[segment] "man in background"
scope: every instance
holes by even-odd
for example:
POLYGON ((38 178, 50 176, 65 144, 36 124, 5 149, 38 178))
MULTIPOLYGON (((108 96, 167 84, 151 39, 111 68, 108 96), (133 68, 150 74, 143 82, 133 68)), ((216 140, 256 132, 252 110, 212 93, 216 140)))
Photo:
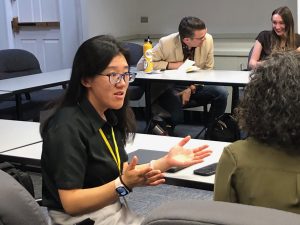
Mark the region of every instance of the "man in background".
MULTIPOLYGON (((213 39, 211 35, 207 33, 207 29, 205 23, 197 17, 184 17, 180 22, 178 32, 161 38, 158 43, 153 49, 153 62, 154 70, 171 70, 178 69, 187 59, 195 61, 195 65, 201 69, 206 70, 210 70, 214 68, 213 39)), ((174 126, 179 123, 183 123, 183 108, 191 106, 199 106, 207 104, 211 104, 209 114, 210 114, 208 123, 212 122, 217 117, 223 114, 226 108, 228 92, 227 92, 226 88, 219 86, 194 84, 190 85, 154 84, 151 87, 152 104, 158 105, 169 113, 171 118, 171 122, 174 126)), ((143 69, 143 56, 137 64, 138 71, 143 69)))

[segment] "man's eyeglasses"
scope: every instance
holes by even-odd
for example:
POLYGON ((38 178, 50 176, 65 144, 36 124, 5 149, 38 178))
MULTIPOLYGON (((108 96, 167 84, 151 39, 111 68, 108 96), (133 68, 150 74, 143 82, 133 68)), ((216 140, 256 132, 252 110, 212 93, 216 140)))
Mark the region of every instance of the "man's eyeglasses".
POLYGON ((112 72, 113 73, 103 74, 99 74, 97 75, 108 76, 109 78, 110 83, 114 85, 122 81, 120 80, 122 79, 126 82, 130 83, 134 81, 135 77, 135 73, 129 72, 122 73, 118 73, 112 72))
POLYGON ((204 35, 204 36, 199 38, 193 37, 190 39, 197 39, 195 40, 201 41, 205 40, 206 35, 204 35))

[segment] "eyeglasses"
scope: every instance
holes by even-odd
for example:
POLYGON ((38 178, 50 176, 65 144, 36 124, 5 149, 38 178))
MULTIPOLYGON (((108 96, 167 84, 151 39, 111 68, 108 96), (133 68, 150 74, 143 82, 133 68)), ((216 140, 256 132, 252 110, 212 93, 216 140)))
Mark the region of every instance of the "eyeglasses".
POLYGON ((112 72, 113 73, 103 74, 99 74, 97 75, 108 76, 109 78, 110 83, 114 85, 122 81, 120 80, 122 79, 126 82, 130 83, 134 81, 135 77, 135 73, 129 72, 122 73, 118 73, 112 72))
POLYGON ((204 41, 206 37, 207 31, 206 29, 205 31, 201 31, 200 33, 195 31, 192 37, 189 38, 194 39, 195 39, 199 41, 204 41), (194 35, 199 36, 201 35, 201 37, 194 37, 196 36, 194 35))
POLYGON ((205 34, 204 36, 199 38, 193 37, 190 39, 195 39, 199 41, 201 41, 205 40, 206 36, 205 34))

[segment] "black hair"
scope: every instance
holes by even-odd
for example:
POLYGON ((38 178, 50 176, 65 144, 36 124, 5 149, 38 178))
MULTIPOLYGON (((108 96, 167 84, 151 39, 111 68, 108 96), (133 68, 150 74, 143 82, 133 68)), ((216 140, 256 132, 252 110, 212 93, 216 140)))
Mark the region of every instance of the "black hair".
POLYGON ((189 38, 193 38, 194 36, 194 31, 199 30, 207 29, 206 28, 206 26, 204 22, 200 19, 196 17, 184 17, 181 21, 179 25, 178 32, 179 30, 179 34, 181 38, 182 39, 187 37, 189 38))
MULTIPOLYGON (((41 130, 42 136, 46 131, 48 122, 58 109, 67 106, 76 106, 86 95, 86 87, 80 82, 85 78, 92 78, 96 76, 106 69, 109 64, 114 57, 120 54, 124 55, 127 62, 129 62, 129 53, 117 42, 115 38, 109 35, 99 35, 101 36, 96 36, 85 41, 78 49, 74 57, 70 81, 65 95, 56 106, 53 115, 48 118, 45 122, 41 124, 41 130)), ((124 139, 124 144, 129 135, 129 134, 135 132, 135 124, 134 115, 131 109, 128 105, 128 93, 126 95, 123 106, 118 110, 113 110, 118 118, 118 124, 117 126, 123 135, 124 139)))

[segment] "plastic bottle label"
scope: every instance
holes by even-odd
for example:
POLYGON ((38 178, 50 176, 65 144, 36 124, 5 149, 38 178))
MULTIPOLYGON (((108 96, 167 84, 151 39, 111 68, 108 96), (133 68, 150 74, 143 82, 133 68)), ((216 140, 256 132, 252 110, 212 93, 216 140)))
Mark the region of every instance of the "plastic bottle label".
POLYGON ((145 56, 146 58, 151 59, 152 59, 152 49, 148 49, 147 51, 146 49, 145 56))
POLYGON ((149 73, 151 73, 153 70, 152 55, 152 49, 149 49, 145 51, 144 69, 144 72, 149 73))

